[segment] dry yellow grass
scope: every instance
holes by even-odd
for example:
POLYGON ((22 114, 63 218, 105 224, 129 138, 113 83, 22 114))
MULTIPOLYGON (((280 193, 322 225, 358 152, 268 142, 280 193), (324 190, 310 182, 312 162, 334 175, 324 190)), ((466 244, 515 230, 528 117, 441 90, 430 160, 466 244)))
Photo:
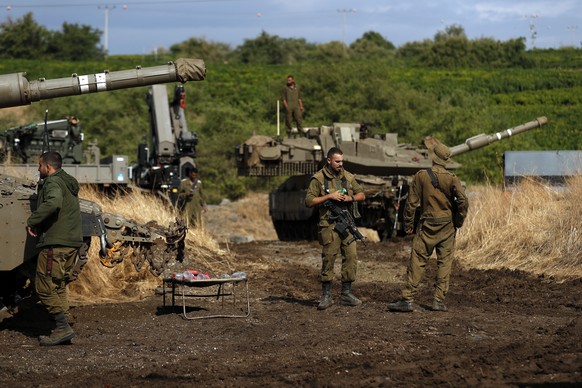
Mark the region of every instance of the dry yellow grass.
MULTIPOLYGON (((582 196, 582 177, 575 177, 569 181, 564 190, 556 190, 535 181, 525 181, 510 192, 491 186, 473 186, 468 189, 471 205, 468 218, 463 228, 459 231, 457 255, 460 264, 467 268, 490 269, 508 268, 561 279, 582 277, 582 237, 580 233, 582 212, 579 200, 582 196)), ((217 240, 227 240, 228 233, 251 235, 258 239, 276 239, 268 214, 266 195, 252 194, 247 198, 214 210, 211 216, 206 216, 209 224, 188 232, 186 242, 186 258, 183 266, 187 268, 208 271, 216 274, 232 272, 236 269, 232 262, 233 257, 228 249, 222 249, 217 240)), ((121 264, 112 269, 102 266, 99 261, 98 241, 94 238, 89 255, 89 260, 79 279, 70 286, 71 298, 74 303, 118 302, 138 299, 152 295, 153 290, 160 285, 160 277, 154 276, 145 268, 140 272, 136 271, 129 256, 121 264)), ((119 214, 142 225, 153 220, 164 227, 174 221, 176 213, 162 201, 155 197, 139 191, 127 195, 108 198, 88 187, 83 187, 80 196, 99 203, 104 211, 119 214)))
POLYGON ((10 122, 11 127, 18 127, 16 126, 27 124, 31 122, 31 117, 34 117, 35 115, 31 113, 33 107, 29 106, 19 106, 15 107, 5 108, 0 109, 0 118, 4 118, 6 122, 10 122))
MULTIPOLYGON (((113 268, 106 268, 100 264, 98 251, 99 243, 95 237, 91 245, 88 262, 78 280, 70 285, 71 299, 76 303, 89 303, 134 300, 151 295, 154 289, 161 284, 161 279, 153 275, 146 267, 140 272, 136 271, 131 261, 131 256, 126 257, 122 263, 113 268)), ((175 221, 176 213, 160 199, 146 193, 136 191, 129 195, 122 195, 108 198, 91 188, 84 186, 79 197, 97 202, 102 206, 103 211, 121 215, 142 225, 152 220, 164 227, 175 221)), ((229 273, 232 269, 229 252, 220 248, 218 244, 203 226, 199 228, 189 230, 186 239, 186 257, 182 265, 186 268, 203 270, 218 273, 229 273)))
POLYGON ((211 207, 205 216, 206 222, 205 229, 209 231, 215 239, 221 242, 228 243, 239 238, 242 240, 247 237, 256 240, 277 240, 277 236, 271 219, 269 214, 268 199, 268 194, 260 193, 249 193, 246 197, 234 202, 226 202, 219 206, 215 206, 211 207))
POLYGON ((465 226, 459 231, 457 255, 462 266, 483 269, 505 268, 526 271, 534 274, 563 278, 582 277, 582 237, 580 232, 582 216, 582 208, 579 203, 582 196, 582 177, 575 177, 569 181, 564 189, 557 190, 546 185, 532 180, 525 180, 509 192, 490 186, 469 187, 468 191, 470 202, 470 210, 465 226))

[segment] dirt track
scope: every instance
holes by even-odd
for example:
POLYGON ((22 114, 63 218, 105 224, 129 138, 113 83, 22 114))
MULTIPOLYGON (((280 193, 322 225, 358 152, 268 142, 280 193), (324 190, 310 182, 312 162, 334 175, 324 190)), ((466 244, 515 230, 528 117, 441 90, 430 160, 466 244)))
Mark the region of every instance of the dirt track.
MULTIPOLYGON (((433 312, 426 307, 431 301, 431 278, 434 271, 434 261, 429 266, 415 312, 408 314, 386 312, 386 304, 397 297, 407 262, 409 241, 378 243, 360 246, 359 280, 353 290, 364 302, 362 306, 352 308, 336 305, 325 311, 316 311, 320 290, 317 280, 320 251, 318 243, 253 242, 229 246, 236 254, 236 267, 250 276, 251 314, 246 318, 187 321, 180 317, 181 309, 162 308, 162 296, 151 296, 139 302, 75 307, 72 312, 78 317, 74 328, 78 334, 73 344, 51 348, 40 348, 36 337, 49 331, 42 309, 35 306, 15 317, 4 319, 0 325, 0 386, 15 386, 213 386, 415 386, 438 385, 463 386, 537 386, 543 384, 563 386, 582 384, 582 280, 559 284, 551 279, 533 278, 524 273, 504 271, 465 271, 455 268, 448 300, 449 313, 433 312)), ((243 304, 233 310, 228 304, 223 311, 215 300, 190 298, 188 313, 193 315, 219 311, 240 314, 243 304)), ((333 295, 338 299, 339 285, 335 282, 333 295)))

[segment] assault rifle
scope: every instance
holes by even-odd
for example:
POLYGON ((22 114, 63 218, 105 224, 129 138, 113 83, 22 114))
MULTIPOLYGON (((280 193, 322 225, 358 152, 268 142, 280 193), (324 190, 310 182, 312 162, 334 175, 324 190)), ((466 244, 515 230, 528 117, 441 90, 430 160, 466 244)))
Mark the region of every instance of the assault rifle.
POLYGON ((399 208, 402 196, 402 190, 403 186, 401 185, 400 184, 399 188, 397 201, 394 207, 396 211, 395 213, 395 217, 392 232, 393 236, 397 234, 397 230, 399 214, 399 208))
POLYGON ((337 201, 327 200, 322 205, 330 210, 329 221, 336 222, 335 229, 343 240, 348 236, 348 232, 351 232, 352 238, 348 241, 348 245, 357 240, 361 241, 366 246, 365 238, 357 228, 354 218, 346 206, 340 205, 337 201))

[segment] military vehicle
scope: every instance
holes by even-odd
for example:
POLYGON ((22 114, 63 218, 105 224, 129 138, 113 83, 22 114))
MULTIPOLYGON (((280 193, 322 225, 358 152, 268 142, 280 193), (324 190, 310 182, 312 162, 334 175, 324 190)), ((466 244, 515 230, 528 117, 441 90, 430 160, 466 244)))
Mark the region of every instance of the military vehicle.
POLYGON ((96 143, 90 143, 88 149, 84 147, 84 134, 81 129, 81 121, 75 116, 35 123, 7 129, 0 134, 0 172, 16 174, 20 176, 32 176, 36 175, 37 165, 34 160, 47 146, 63 155, 63 169, 77 178, 80 183, 95 185, 105 191, 116 191, 120 188, 124 190, 133 182, 134 187, 154 192, 175 205, 180 180, 186 177, 189 169, 196 166, 194 161, 198 139, 197 134, 188 130, 185 115, 185 93, 183 84, 175 84, 173 101, 168 103, 166 84, 157 84, 149 87, 145 97, 150 113, 150 126, 149 135, 137 147, 137 164, 130 166, 127 155, 114 155, 102 159, 100 150, 96 143))
MULTIPOLYGON (((98 237, 100 245, 99 253, 102 264, 110 267, 121 262, 130 252, 135 266, 139 271, 146 263, 154 273, 159 274, 171 260, 182 260, 184 251, 184 240, 187 229, 179 218, 165 229, 153 223, 141 225, 120 215, 103 212, 96 202, 80 199, 84 240, 77 273, 82 269, 92 237, 98 237)), ((166 65, 129 70, 81 76, 74 75, 69 79, 28 81, 23 73, 0 75, 0 107, 7 107, 27 105, 35 101, 75 95, 173 82, 182 82, 203 80, 205 76, 204 61, 196 59, 179 59, 166 65)), ((36 206, 36 182, 0 173, 0 218, 2 222, 0 229, 0 241, 4 248, 0 258, 0 295, 5 306, 12 306, 31 289, 27 287, 28 280, 33 278, 38 251, 35 247, 35 240, 26 234, 26 221, 36 206)))
MULTIPOLYGON (((235 147, 238 174, 242 176, 270 177, 277 176, 290 176, 287 180, 269 196, 269 211, 279 239, 283 241, 317 240, 317 212, 312 208, 305 207, 304 199, 311 175, 324 165, 327 151, 334 146, 341 148, 344 154, 344 167, 354 174, 365 190, 366 200, 359 207, 362 218, 357 219, 358 226, 369 228, 377 231, 381 239, 390 238, 394 233, 404 234, 402 218, 410 178, 419 170, 429 168, 432 163, 428 155, 428 149, 436 139, 430 137, 424 138, 424 147, 399 143, 396 132, 371 137, 367 124, 349 123, 335 123, 331 126, 305 128, 299 136, 286 138, 255 135, 242 144, 235 147)), ((464 143, 450 148, 453 156, 472 151, 509 137, 541 126, 547 123, 546 117, 539 117, 533 121, 490 135, 481 134, 467 139, 464 143)), ((453 170, 461 166, 452 160, 447 168, 453 170)))
POLYGON ((37 175, 37 167, 36 159, 43 151, 48 149, 59 152, 63 157, 63 169, 76 178, 82 184, 90 184, 95 185, 104 190, 113 188, 124 187, 130 183, 128 167, 128 157, 124 155, 114 155, 108 158, 101 158, 100 150, 96 143, 92 143, 88 149, 84 148, 84 133, 82 132, 80 120, 75 115, 59 119, 33 123, 8 129, 0 133, 0 173, 14 174, 23 177, 33 177, 37 175))
POLYGON ((178 189, 181 179, 186 178, 190 168, 195 167, 196 147, 198 143, 198 137, 196 133, 188 130, 185 115, 185 90, 182 84, 175 85, 173 101, 168 105, 168 96, 166 85, 159 84, 150 86, 146 95, 146 101, 149 107, 150 119, 150 134, 148 140, 138 144, 137 165, 131 167, 131 177, 136 186, 155 192, 175 204, 177 199, 178 189))
MULTIPOLYGON (((185 92, 183 83, 175 84, 173 101, 169 103, 166 85, 161 83, 153 84, 154 78, 141 85, 150 85, 145 99, 150 113, 150 134, 137 147, 137 163, 130 167, 127 155, 113 155, 107 158, 101 158, 99 147, 94 143, 88 148, 84 148, 84 137, 79 119, 73 116, 61 119, 39 122, 8 129, 0 133, 0 163, 0 172, 16 174, 20 176, 35 176, 37 166, 30 156, 35 157, 49 146, 51 150, 60 152, 63 157, 63 169, 77 178, 80 183, 96 185, 103 189, 125 188, 128 184, 133 183, 135 187, 152 191, 175 203, 180 180, 186 177, 188 169, 195 166, 196 146, 198 142, 197 134, 189 131, 185 120, 185 92)), ((163 77, 155 77, 156 82, 162 82, 163 77)))
POLYGON ((59 152, 63 158, 63 163, 68 164, 77 164, 82 162, 84 157, 82 147, 83 135, 79 121, 76 117, 72 116, 63 119, 47 121, 46 123, 39 122, 8 129, 0 134, 0 163, 8 162, 19 164, 26 164, 41 153, 45 136, 52 150, 59 152))

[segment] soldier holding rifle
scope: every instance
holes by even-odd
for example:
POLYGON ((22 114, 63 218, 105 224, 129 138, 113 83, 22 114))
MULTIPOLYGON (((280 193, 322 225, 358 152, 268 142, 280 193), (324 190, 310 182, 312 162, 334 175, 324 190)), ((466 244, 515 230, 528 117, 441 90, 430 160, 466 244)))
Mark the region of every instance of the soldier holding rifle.
POLYGON ((352 215, 359 217, 356 202, 365 200, 365 195, 362 188, 353 175, 343 169, 343 153, 340 148, 332 147, 327 154, 327 164, 322 169, 315 173, 311 179, 305 200, 306 207, 319 207, 319 241, 322 246, 322 266, 320 276, 322 287, 322 297, 317 309, 324 310, 331 306, 333 302, 331 295, 331 285, 334 275, 334 266, 337 256, 342 256, 341 278, 342 284, 340 304, 351 306, 361 305, 361 301, 352 294, 352 283, 356 280, 357 264, 357 253, 355 240, 363 238, 354 225, 344 225, 333 215, 333 205, 346 209, 351 213, 349 218, 353 221, 352 215), (327 201, 331 202, 332 206, 325 206, 327 201))

